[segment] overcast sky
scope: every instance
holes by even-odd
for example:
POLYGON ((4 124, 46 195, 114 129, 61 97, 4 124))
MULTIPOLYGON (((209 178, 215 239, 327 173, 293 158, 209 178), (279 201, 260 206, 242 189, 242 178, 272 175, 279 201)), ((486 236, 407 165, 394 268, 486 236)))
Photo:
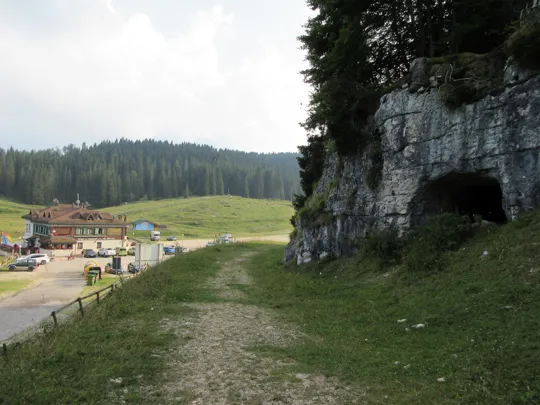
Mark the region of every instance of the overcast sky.
POLYGON ((298 124, 304 118, 309 89, 298 72, 305 67, 304 56, 296 39, 310 12, 304 0, 97 0, 0 0, 0 148, 39 149, 119 138, 140 139, 149 138, 204 143, 219 147, 262 152, 296 151, 297 146, 306 142, 305 134, 298 124))

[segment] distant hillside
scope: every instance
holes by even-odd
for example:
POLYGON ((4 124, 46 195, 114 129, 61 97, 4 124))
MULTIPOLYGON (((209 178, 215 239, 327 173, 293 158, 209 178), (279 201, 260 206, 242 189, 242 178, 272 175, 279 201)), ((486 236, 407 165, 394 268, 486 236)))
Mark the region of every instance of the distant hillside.
POLYGON ((300 190, 298 165, 295 153, 258 154, 222 149, 188 143, 176 144, 169 142, 148 140, 136 141, 122 139, 78 148, 72 145, 59 150, 28 151, 6 150, 0 148, 0 194, 24 203, 43 205, 57 198, 62 202, 72 202, 79 192, 82 201, 88 201, 95 207, 111 206, 142 199, 174 198, 186 195, 204 196, 230 194, 244 197, 282 199, 289 200, 300 190))
POLYGON ((25 223, 21 216, 27 214, 30 209, 35 207, 28 205, 16 203, 5 199, 0 199, 0 232, 7 232, 12 238, 21 238, 24 232, 25 223))
MULTIPOLYGON (((190 198, 186 199, 182 198, 147 202, 140 202, 113 207, 104 208, 104 211, 116 214, 126 214, 130 222, 140 219, 146 219, 161 225, 166 225, 168 229, 162 232, 162 236, 175 235, 179 240, 182 234, 186 238, 213 238, 216 233, 231 233, 235 236, 242 236, 288 234, 293 230, 289 220, 293 213, 293 209, 290 201, 251 199, 236 197, 216 196, 212 197, 190 198)), ((138 237, 148 237, 148 231, 130 231, 128 235, 138 237)))

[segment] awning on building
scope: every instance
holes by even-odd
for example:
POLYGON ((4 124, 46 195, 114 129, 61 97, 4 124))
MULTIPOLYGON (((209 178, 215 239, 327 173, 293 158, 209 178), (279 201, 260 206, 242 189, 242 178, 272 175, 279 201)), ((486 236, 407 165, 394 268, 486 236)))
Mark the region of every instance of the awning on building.
POLYGON ((51 236, 47 237, 44 237, 40 239, 40 243, 44 244, 48 244, 49 243, 53 245, 58 244, 72 244, 76 243, 76 239, 74 237, 70 236, 51 236))

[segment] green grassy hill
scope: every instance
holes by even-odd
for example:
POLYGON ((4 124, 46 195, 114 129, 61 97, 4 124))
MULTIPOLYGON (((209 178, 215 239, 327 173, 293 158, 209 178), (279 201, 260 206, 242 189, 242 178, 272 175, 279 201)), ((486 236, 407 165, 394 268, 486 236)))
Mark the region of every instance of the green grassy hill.
MULTIPOLYGON (((128 221, 134 221, 138 219, 145 219, 167 226, 167 230, 161 233, 165 236, 172 234, 179 238, 183 233, 185 238, 213 238, 216 233, 230 233, 234 236, 249 236, 287 234, 292 230, 289 220, 293 213, 291 202, 280 200, 265 200, 236 197, 217 196, 215 197, 197 197, 132 203, 114 207, 104 208, 103 211, 118 214, 122 213, 128 215, 128 221)), ((22 237, 24 230, 24 221, 20 217, 27 213, 31 206, 12 202, 4 199, 0 199, 0 230, 8 233, 15 238, 22 237)), ((148 237, 148 231, 131 232, 129 236, 142 237, 148 237)))
MULTIPOLYGON (((279 200, 265 200, 236 197, 216 196, 218 197, 197 197, 133 203, 115 207, 105 208, 103 211, 118 214, 122 213, 128 215, 128 221, 134 221, 138 219, 146 219, 167 226, 167 230, 162 232, 162 236, 175 235, 179 238, 183 233, 185 238, 213 238, 216 233, 230 233, 236 236, 288 234, 293 230, 289 220, 293 213, 291 202, 279 200)), ((148 237, 148 231, 131 232, 130 236, 148 237)))
POLYGON ((20 216, 27 214, 32 206, 24 204, 17 203, 0 198, 0 231, 5 232, 18 239, 22 237, 24 233, 24 221, 20 216))
POLYGON ((285 348, 260 348, 266 354, 292 357, 309 369, 337 376, 366 387, 368 404, 502 404, 527 405, 540 404, 540 315, 540 212, 507 225, 478 228, 458 243, 440 244, 432 240, 458 241, 461 237, 455 228, 441 222, 418 233, 414 239, 400 248, 399 254, 388 260, 391 242, 387 238, 381 243, 371 242, 354 258, 285 268, 277 263, 283 251, 278 246, 257 257, 250 264, 256 288, 249 291, 254 303, 279 309, 287 319, 303 326, 306 333, 320 337, 318 343, 307 341, 285 348))

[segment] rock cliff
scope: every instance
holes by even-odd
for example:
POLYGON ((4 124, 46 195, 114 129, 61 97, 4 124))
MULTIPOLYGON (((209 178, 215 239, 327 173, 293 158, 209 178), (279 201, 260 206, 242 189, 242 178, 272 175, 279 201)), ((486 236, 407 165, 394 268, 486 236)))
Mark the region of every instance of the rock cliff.
POLYGON ((346 256, 354 252, 360 238, 372 231, 393 228, 401 232, 421 224, 431 215, 442 212, 456 212, 481 215, 485 220, 500 222, 513 219, 521 212, 540 206, 540 76, 535 72, 523 70, 510 62, 504 67, 504 78, 497 91, 473 103, 449 110, 443 103, 436 85, 413 74, 409 87, 396 90, 383 96, 373 120, 373 128, 380 140, 358 156, 344 158, 330 152, 326 158, 323 175, 312 198, 322 202, 316 213, 298 215, 296 229, 284 254, 284 261, 296 260, 298 264, 330 256, 346 256))

